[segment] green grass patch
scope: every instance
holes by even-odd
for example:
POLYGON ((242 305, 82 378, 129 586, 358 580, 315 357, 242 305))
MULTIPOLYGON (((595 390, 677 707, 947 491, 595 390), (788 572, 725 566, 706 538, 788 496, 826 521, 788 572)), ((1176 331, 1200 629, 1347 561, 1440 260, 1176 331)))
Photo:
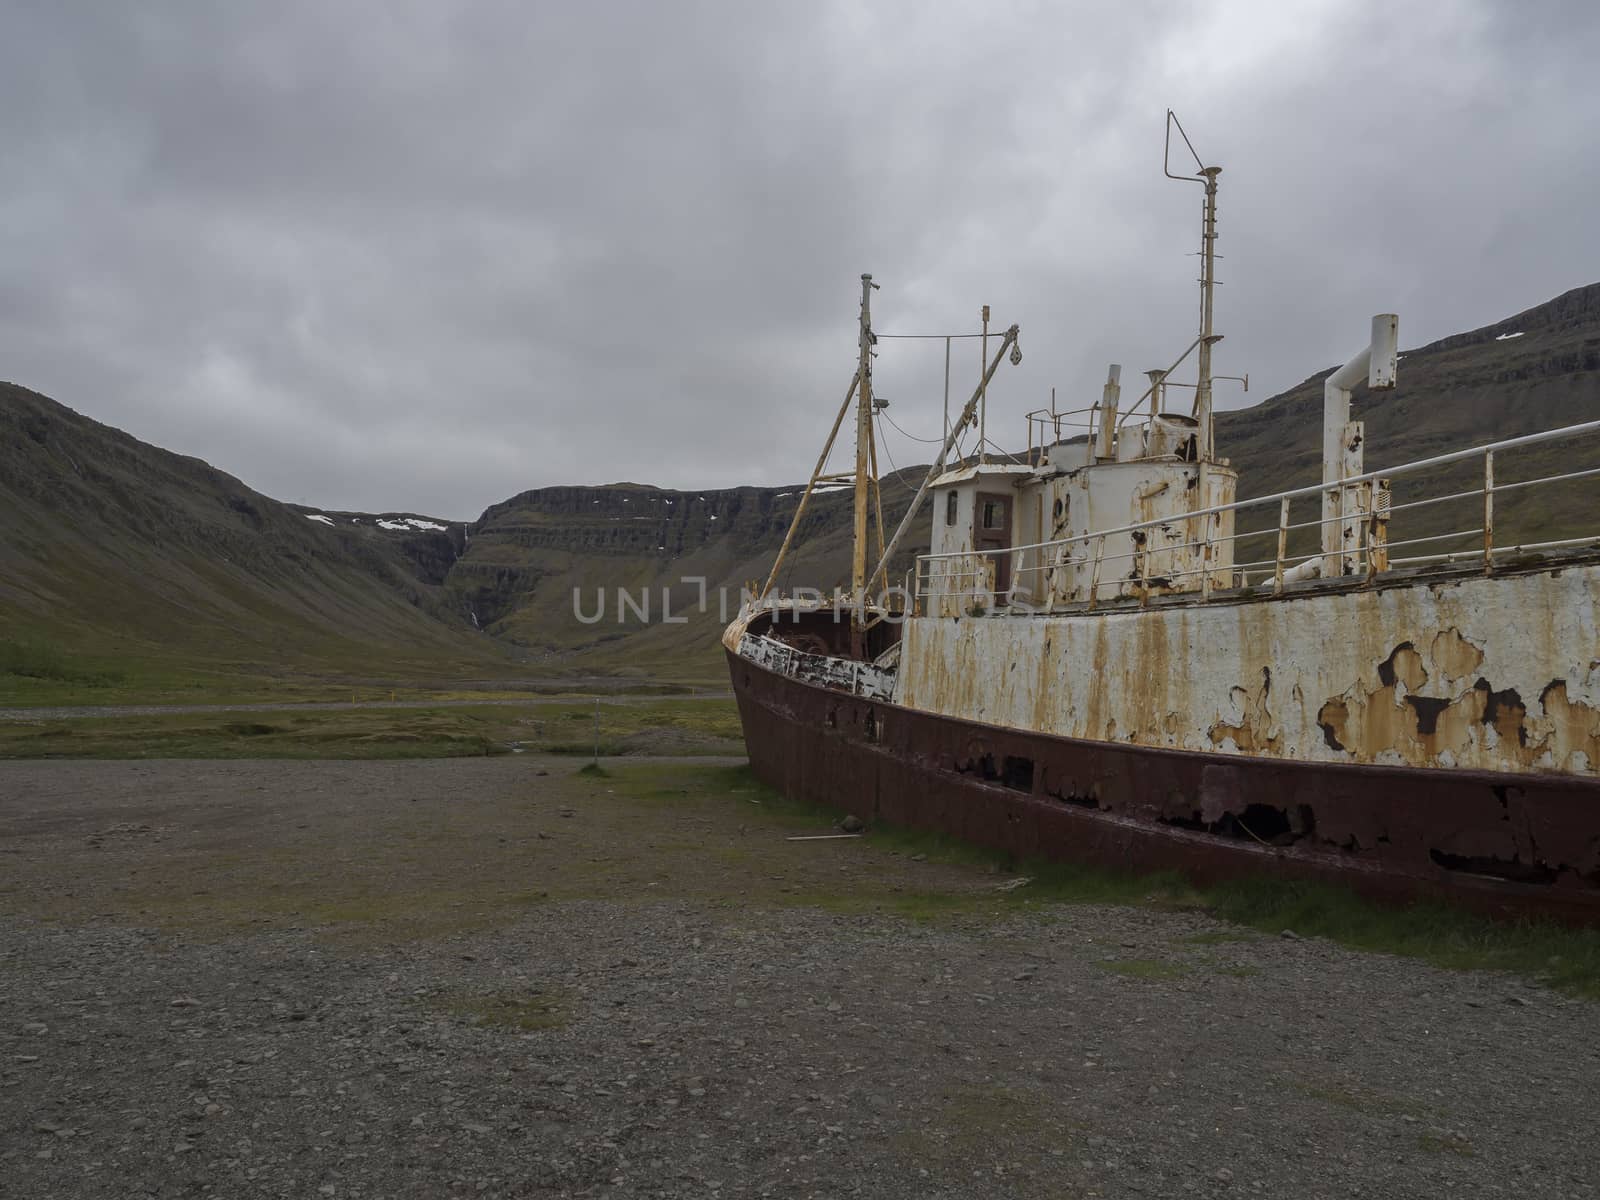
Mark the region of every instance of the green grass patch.
POLYGON ((1228 944, 1250 943, 1259 940, 1257 934, 1230 930, 1220 930, 1188 935, 1180 939, 1181 944, 1203 946, 1210 946, 1228 944))
POLYGON ((1098 965, 1102 970, 1128 978, 1143 980, 1169 980, 1183 977, 1191 973, 1189 968, 1181 964, 1145 958, 1131 958, 1102 961, 1098 965))
POLYGON ((553 702, 541 705, 535 710, 528 745, 546 753, 574 756, 594 755, 597 743, 601 756, 622 756, 635 753, 672 754, 727 753, 742 746, 742 729, 735 703, 729 698, 696 698, 665 697, 599 704, 598 718, 594 701, 553 702))
POLYGON ((1056 1096, 991 1084, 970 1083, 940 1086, 917 1098, 927 1119, 911 1131, 897 1134, 890 1143, 916 1167, 930 1166, 970 1182, 970 1170, 977 1163, 1022 1163, 1038 1171, 1066 1146, 1078 1141, 1079 1131, 1068 1120, 1056 1096))
POLYGON ((229 759, 242 758, 424 758, 498 755, 511 752, 504 729, 502 708, 323 710, 301 713, 286 712, 195 714, 162 714, 33 722, 0 722, 0 758, 69 758, 94 759, 179 758, 229 759))
MULTIPOLYGON (((531 702, 525 705, 467 705, 431 708, 284 709, 253 712, 155 714, 0 722, 0 758, 351 758, 424 758, 490 756, 521 749, 586 757, 595 753, 593 740, 545 742, 545 734, 552 728, 570 729, 565 718, 573 706, 565 702, 531 702)), ((722 736, 730 720, 737 728, 737 716, 730 699, 651 698, 637 703, 622 702, 603 705, 608 736, 599 745, 604 756, 636 754, 687 755, 736 751, 743 743, 722 736)))
POLYGON ((1427 1108, 1418 1101, 1368 1088, 1295 1082, 1291 1086, 1305 1096, 1351 1112, 1366 1115, 1379 1114, 1384 1115, 1421 1117, 1427 1114, 1427 1108))
POLYGON ((1341 888, 1319 883, 1256 879, 1221 885, 1205 890, 1213 912, 1224 919, 1270 933, 1290 929, 1304 936, 1322 936, 1351 948, 1418 958, 1441 968, 1502 970, 1533 978, 1559 990, 1600 998, 1600 930, 1571 928, 1542 920, 1495 921, 1440 904, 1420 904, 1404 907, 1381 906, 1341 888))
POLYGON ((371 605, 369 594, 319 595, 314 604, 338 630, 310 619, 303 608, 284 607, 242 581, 230 568, 198 563, 204 582, 186 573, 154 589, 148 577, 113 578, 91 569, 64 571, 57 583, 81 602, 46 614, 0 599, 0 707, 60 707, 114 704, 267 703, 320 700, 547 698, 575 693, 673 696, 728 687, 720 649, 698 670, 684 674, 669 663, 649 666, 566 660, 558 666, 533 664, 513 646, 435 623, 407 605, 371 605), (191 591, 197 586, 227 611, 225 616, 191 591), (582 671, 581 679, 561 672, 582 671))
POLYGON ((1418 1137, 1418 1148, 1427 1153, 1439 1155, 1448 1154, 1469 1158, 1475 1157, 1475 1149, 1470 1141, 1464 1137, 1452 1135, 1448 1136, 1429 1133, 1424 1133, 1418 1137))
POLYGON ((802 890, 786 895, 783 900, 793 905, 816 908, 843 915, 861 915, 871 913, 883 913, 918 922, 936 922, 942 919, 969 915, 994 905, 990 895, 922 889, 909 889, 899 892, 802 890))
POLYGON ((109 688, 124 681, 124 673, 98 664, 87 664, 67 652, 63 646, 49 638, 24 636, 0 639, 0 677, 11 676, 12 686, 20 686, 21 681, 42 684, 68 685, 91 689, 109 688))
MULTIPOLYGON (((913 894, 859 900, 844 892, 804 896, 803 901, 839 911, 889 910, 923 918, 980 913, 1003 914, 1059 904, 1107 904, 1204 911, 1242 928, 1193 934, 1188 940, 1197 946, 1256 940, 1251 930, 1274 935, 1288 928, 1305 937, 1324 937, 1348 948, 1415 958, 1444 969, 1502 971, 1529 978, 1566 993, 1600 999, 1600 930, 1574 928, 1540 920, 1497 921, 1437 903, 1401 907, 1380 905, 1347 890, 1325 884, 1261 878, 1199 888, 1175 873, 1141 875, 1103 867, 1016 859, 944 835, 873 824, 864 843, 900 854, 923 855, 928 862, 977 868, 996 876, 996 884, 1027 876, 1028 884, 1011 889, 987 888, 964 892, 913 894)), ((706 774, 707 785, 732 797, 758 801, 763 809, 787 821, 825 829, 842 815, 835 810, 792 802, 761 784, 746 766, 706 774)))
POLYGON ((560 742, 540 745, 541 752, 563 756, 580 757, 610 757, 623 756, 628 753, 628 747, 620 742, 585 743, 581 742, 560 742))
POLYGON ((564 992, 531 990, 526 992, 454 993, 442 998, 439 1006, 446 1012, 472 1024, 523 1033, 560 1029, 570 1024, 573 1018, 573 1005, 564 992))

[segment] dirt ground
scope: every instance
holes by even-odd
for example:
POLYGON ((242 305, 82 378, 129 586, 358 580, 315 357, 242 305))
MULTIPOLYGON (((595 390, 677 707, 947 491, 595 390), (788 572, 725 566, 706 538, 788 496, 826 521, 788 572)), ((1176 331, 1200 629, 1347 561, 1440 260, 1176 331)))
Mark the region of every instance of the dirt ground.
POLYGON ((1507 976, 1460 972, 1225 926, 1198 912, 998 903, 1015 880, 890 849, 876 839, 788 841, 827 827, 776 806, 727 763, 644 762, 583 776, 571 760, 527 756, 414 762, 0 762, 0 1194, 24 1197, 199 1196, 1112 1197, 1593 1196, 1600 1167, 1593 1126, 1600 1103, 1600 1008, 1507 976))

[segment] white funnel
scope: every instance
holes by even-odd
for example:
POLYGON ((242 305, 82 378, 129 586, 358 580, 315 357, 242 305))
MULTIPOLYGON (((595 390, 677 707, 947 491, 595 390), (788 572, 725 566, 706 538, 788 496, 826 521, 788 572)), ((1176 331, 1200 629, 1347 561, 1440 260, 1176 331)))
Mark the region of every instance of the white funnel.
POLYGON ((1323 483, 1329 490, 1324 493, 1322 535, 1324 553, 1323 574, 1327 577, 1344 573, 1340 556, 1347 533, 1339 525, 1346 507, 1342 489, 1334 490, 1345 479, 1364 474, 1364 427, 1350 419, 1351 390, 1365 377, 1371 390, 1390 390, 1396 384, 1398 353, 1398 315, 1381 313, 1372 318, 1370 344, 1328 377, 1324 386, 1323 483))

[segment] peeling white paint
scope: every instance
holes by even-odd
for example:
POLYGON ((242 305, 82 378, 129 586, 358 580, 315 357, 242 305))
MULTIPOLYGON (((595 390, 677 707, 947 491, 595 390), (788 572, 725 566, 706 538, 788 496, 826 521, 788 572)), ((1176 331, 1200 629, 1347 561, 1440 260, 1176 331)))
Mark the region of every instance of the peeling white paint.
POLYGON ((1597 632, 1600 565, 1500 577, 1471 577, 1389 588, 1309 595, 1254 602, 1047 616, 924 617, 907 621, 895 702, 920 710, 1065 736, 1290 759, 1590 774, 1600 740, 1600 636, 1597 632))
POLYGON ((738 642, 738 654, 769 670, 809 683, 836 688, 869 698, 885 700, 892 698, 895 684, 895 671, 862 662, 804 652, 772 638, 744 634, 738 642))

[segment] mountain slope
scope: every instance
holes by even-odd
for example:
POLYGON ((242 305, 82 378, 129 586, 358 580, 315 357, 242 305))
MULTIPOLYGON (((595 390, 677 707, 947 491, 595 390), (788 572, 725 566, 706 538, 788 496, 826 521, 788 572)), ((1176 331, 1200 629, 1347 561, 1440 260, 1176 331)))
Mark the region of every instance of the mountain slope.
MULTIPOLYGON (((515 671, 721 676, 717 637, 746 583, 764 579, 800 499, 801 486, 675 492, 637 484, 533 489, 492 506, 468 526, 410 513, 358 514, 283 505, 202 462, 151 447, 18 386, 0 384, 0 641, 38 635, 110 661, 137 661, 148 674, 168 663, 174 678, 205 668, 242 677, 486 677, 515 671), (673 624, 662 621, 662 589, 669 591, 673 624)), ((1355 415, 1367 423, 1367 465, 1374 469, 1490 440, 1600 417, 1600 284, 1580 288, 1504 321, 1405 352, 1394 392, 1355 396, 1355 415)), ((1218 444, 1241 471, 1240 495, 1249 497, 1318 481, 1323 372, 1255 407, 1218 414, 1218 444)), ((1527 488, 1496 499, 1497 540, 1534 540, 1594 531, 1600 491, 1591 477, 1554 492, 1527 488)), ((847 581, 851 495, 846 488, 815 496, 779 584, 830 589, 847 581)), ((1496 460, 1500 482, 1600 464, 1600 438, 1578 447, 1549 444, 1496 460)), ((1418 536, 1476 525, 1482 501, 1470 497, 1459 504, 1398 512, 1391 536, 1418 536)), ((924 468, 885 477, 886 523, 896 525, 924 468)), ((1435 472, 1427 486, 1470 489, 1481 479, 1481 463, 1435 472)), ((890 573, 896 583, 928 539, 924 514, 890 573)), ((1397 482, 1396 504, 1415 494, 1416 484, 1397 482)))
MULTIPOLYGON (((683 493, 621 484, 602 488, 549 488, 526 492, 486 511, 445 583, 470 605, 490 632, 542 652, 551 662, 572 661, 659 669, 677 662, 715 673, 717 636, 724 621, 716 597, 720 586, 736 605, 741 582, 764 578, 793 514, 799 487, 683 493), (708 579, 710 609, 677 626, 659 623, 661 589, 671 588, 673 614, 684 614, 699 592, 677 581, 698 576, 708 579), (652 597, 654 624, 642 624, 631 609, 618 616, 617 588, 652 597), (587 625, 574 615, 573 589, 586 616, 600 611, 596 588, 605 592, 602 619, 587 625)), ((1496 324, 1404 353, 1396 391, 1371 395, 1358 390, 1353 414, 1366 422, 1368 468, 1406 462, 1484 442, 1600 417, 1600 284, 1581 288, 1496 324)), ((1320 481, 1323 380, 1332 368, 1255 407, 1217 414, 1218 444, 1241 472, 1240 497, 1263 495, 1320 481)), ((1502 544, 1595 531, 1599 492, 1591 480, 1551 490, 1510 491, 1497 499, 1497 536, 1502 544)), ((849 570, 850 496, 846 489, 815 498, 780 584, 830 588, 845 582, 849 570)), ((1600 464, 1600 438, 1576 447, 1547 445, 1503 456, 1497 477, 1504 482, 1600 464)), ((1392 537, 1423 536, 1480 525, 1481 499, 1397 513, 1392 537)), ((1395 484, 1395 500, 1478 486, 1483 466, 1474 462, 1395 484)), ((885 518, 892 529, 926 468, 910 468, 884 481, 885 518)), ((924 513, 896 564, 896 582, 929 540, 924 513)), ((1276 520, 1276 505, 1240 523, 1245 529, 1276 520)), ((1315 500, 1297 506, 1294 521, 1314 520, 1315 500)), ((1312 532, 1303 531, 1293 545, 1309 550, 1312 532)), ((1444 547, 1470 546, 1470 537, 1444 547)))
MULTIPOLYGON (((472 529, 469 543, 446 581, 488 632, 532 649, 543 662, 557 664, 581 658, 590 667, 717 674, 720 670, 716 649, 722 628, 738 608, 741 588, 765 579, 803 493, 803 486, 684 492, 627 484, 602 487, 563 487, 532 490, 488 509, 472 529)), ((847 583, 850 559, 851 492, 844 488, 815 495, 779 582, 783 587, 812 586, 826 590, 847 583)), ((885 523, 892 529, 908 505, 915 483, 897 475, 883 480, 885 523)), ((928 540, 920 529, 896 561, 901 572, 928 540)))
MULTIPOLYGON (((397 658, 399 667, 427 662, 438 668, 459 657, 495 658, 440 586, 449 564, 438 565, 432 580, 406 545, 420 533, 327 525, 259 493, 201 461, 157 449, 16 385, 0 384, 0 623, 13 638, 44 637, 104 656, 133 658, 156 670, 164 658, 230 664, 230 670, 345 667, 369 673, 397 658)), ((455 552, 447 534, 432 533, 434 558, 455 552)))
MULTIPOLYGON (((1600 284, 1592 284, 1478 330, 1451 336, 1402 354, 1395 390, 1370 394, 1363 385, 1355 394, 1351 415, 1365 423, 1367 469, 1375 470, 1485 443, 1600 418, 1600 284)), ((1240 498, 1267 494, 1320 482, 1323 383, 1332 367, 1253 408, 1217 414, 1217 444, 1241 472, 1240 498)), ((1495 498, 1496 544, 1577 536, 1600 527, 1593 479, 1560 486, 1510 490, 1495 498)), ((1496 485, 1600 465, 1600 437, 1569 445, 1550 443, 1497 455, 1496 485)), ((1481 498, 1397 513, 1390 532, 1395 539, 1481 526, 1481 498)), ((1394 503, 1482 486, 1483 467, 1480 460, 1395 481, 1394 503)), ((1465 547, 1470 541, 1432 545, 1428 550, 1465 547)), ((1294 520, 1312 519, 1312 505, 1296 512, 1294 520)))

